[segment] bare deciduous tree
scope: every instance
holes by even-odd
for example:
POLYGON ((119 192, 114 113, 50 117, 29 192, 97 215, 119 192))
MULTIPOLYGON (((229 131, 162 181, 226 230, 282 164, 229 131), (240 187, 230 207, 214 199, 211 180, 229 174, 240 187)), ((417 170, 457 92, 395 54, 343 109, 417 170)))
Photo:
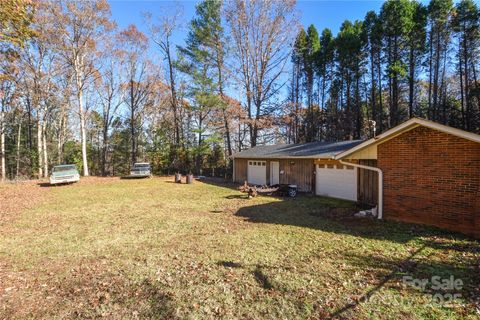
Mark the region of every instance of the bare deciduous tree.
POLYGON ((234 55, 240 77, 237 79, 245 93, 245 106, 249 120, 250 141, 252 147, 256 145, 260 130, 265 126, 264 120, 268 116, 270 104, 286 81, 281 76, 290 56, 292 40, 298 29, 297 18, 295 14, 295 0, 251 0, 247 1, 239 0, 233 0, 227 5, 226 12, 232 38, 234 42, 234 55))
POLYGON ((89 175, 87 155, 87 142, 86 121, 88 109, 86 107, 84 93, 86 89, 93 77, 97 72, 94 63, 97 56, 96 48, 99 41, 108 34, 108 30, 113 26, 109 19, 110 13, 110 8, 106 0, 86 1, 81 1, 65 0, 57 3, 57 5, 52 5, 52 11, 55 16, 55 24, 57 36, 57 46, 65 61, 73 74, 80 127, 80 132, 82 148, 83 173, 85 177, 89 175))
POLYGON ((128 112, 131 140, 131 161, 133 165, 137 160, 138 149, 137 140, 137 134, 136 129, 142 112, 148 100, 153 80, 149 73, 151 67, 145 53, 148 47, 148 38, 133 25, 132 24, 118 34, 118 39, 122 46, 122 48, 119 53, 125 66, 126 83, 124 84, 125 94, 124 102, 128 108, 128 112))
POLYGON ((179 104, 177 90, 175 60, 174 62, 173 51, 172 36, 174 31, 179 27, 179 20, 182 14, 182 11, 181 7, 175 6, 173 14, 164 14, 163 16, 159 17, 157 23, 153 23, 151 13, 145 13, 145 20, 148 26, 151 39, 158 47, 167 64, 168 82, 170 90, 172 110, 174 118, 174 128, 175 132, 174 136, 175 144, 179 147, 181 134, 180 133, 179 104))

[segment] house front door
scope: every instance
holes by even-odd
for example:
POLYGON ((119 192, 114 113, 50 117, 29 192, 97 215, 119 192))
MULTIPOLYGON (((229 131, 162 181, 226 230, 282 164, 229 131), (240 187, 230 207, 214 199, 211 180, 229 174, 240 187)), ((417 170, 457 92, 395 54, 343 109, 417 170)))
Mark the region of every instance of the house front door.
POLYGON ((279 183, 279 162, 277 161, 271 161, 270 164, 270 185, 280 184, 279 183))

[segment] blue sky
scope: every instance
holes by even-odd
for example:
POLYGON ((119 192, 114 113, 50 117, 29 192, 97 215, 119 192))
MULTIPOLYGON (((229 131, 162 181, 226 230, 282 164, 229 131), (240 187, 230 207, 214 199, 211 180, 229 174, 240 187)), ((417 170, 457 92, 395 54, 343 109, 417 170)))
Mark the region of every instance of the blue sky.
MULTIPOLYGON (((347 19, 353 20, 358 19, 363 19, 367 11, 374 10, 378 12, 382 4, 382 1, 341 1, 298 1, 297 8, 300 14, 301 21, 304 26, 314 24, 320 32, 323 28, 328 27, 335 33, 338 31, 343 21, 347 19)), ((116 21, 120 28, 124 28, 130 24, 136 24, 140 30, 146 31, 143 24, 142 12, 150 12, 155 16, 160 15, 166 10, 167 12, 172 9, 175 3, 171 1, 142 1, 110 0, 113 19, 116 21)), ((194 15, 196 1, 181 1, 177 2, 183 7, 183 19, 185 27, 194 15)), ((180 30, 174 36, 174 43, 181 46, 185 38, 186 30, 180 30)))
MULTIPOLYGON (((350 20, 363 19, 369 10, 374 10, 378 12, 383 2, 381 1, 362 1, 348 0, 326 1, 297 1, 297 8, 302 25, 306 28, 311 24, 314 24, 320 33, 325 28, 330 28, 335 35, 338 31, 344 20, 350 20)), ((164 15, 175 11, 174 8, 180 4, 183 13, 181 19, 183 24, 182 28, 174 33, 172 38, 175 45, 183 45, 186 38, 188 23, 195 14, 195 6, 198 1, 168 1, 152 0, 148 1, 134 0, 109 0, 111 6, 112 16, 120 29, 124 29, 130 24, 135 24, 142 32, 148 33, 144 24, 143 13, 148 12, 152 13, 153 17, 164 15)), ((160 58, 158 51, 153 46, 149 51, 150 59, 157 62, 160 58)), ((228 94, 237 99, 241 98, 234 88, 229 88, 228 94)))

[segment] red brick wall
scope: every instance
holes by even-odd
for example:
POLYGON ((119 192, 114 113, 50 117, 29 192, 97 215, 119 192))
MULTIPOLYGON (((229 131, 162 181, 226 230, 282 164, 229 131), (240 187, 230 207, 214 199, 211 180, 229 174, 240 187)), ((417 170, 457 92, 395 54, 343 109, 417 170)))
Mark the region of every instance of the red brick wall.
POLYGON ((480 237, 480 144, 435 130, 420 126, 396 137, 378 146, 378 165, 384 173, 384 215, 386 219, 392 219, 431 225, 480 237))

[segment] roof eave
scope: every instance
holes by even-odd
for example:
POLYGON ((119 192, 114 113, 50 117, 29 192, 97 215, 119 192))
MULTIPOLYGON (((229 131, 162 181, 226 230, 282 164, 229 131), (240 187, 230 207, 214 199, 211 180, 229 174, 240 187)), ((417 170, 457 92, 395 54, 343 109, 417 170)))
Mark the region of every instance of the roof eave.
POLYGON ((335 157, 333 156, 319 156, 313 155, 315 156, 273 156, 269 157, 261 156, 232 156, 233 159, 262 159, 266 160, 273 159, 332 159, 335 157))
POLYGON ((411 130, 419 126, 423 126, 446 133, 479 143, 480 143, 480 135, 444 125, 423 119, 419 118, 413 118, 395 127, 388 130, 374 138, 368 140, 352 148, 337 154, 335 157, 336 160, 344 159, 356 152, 357 152, 375 144, 379 144, 395 137, 403 133, 411 130))

